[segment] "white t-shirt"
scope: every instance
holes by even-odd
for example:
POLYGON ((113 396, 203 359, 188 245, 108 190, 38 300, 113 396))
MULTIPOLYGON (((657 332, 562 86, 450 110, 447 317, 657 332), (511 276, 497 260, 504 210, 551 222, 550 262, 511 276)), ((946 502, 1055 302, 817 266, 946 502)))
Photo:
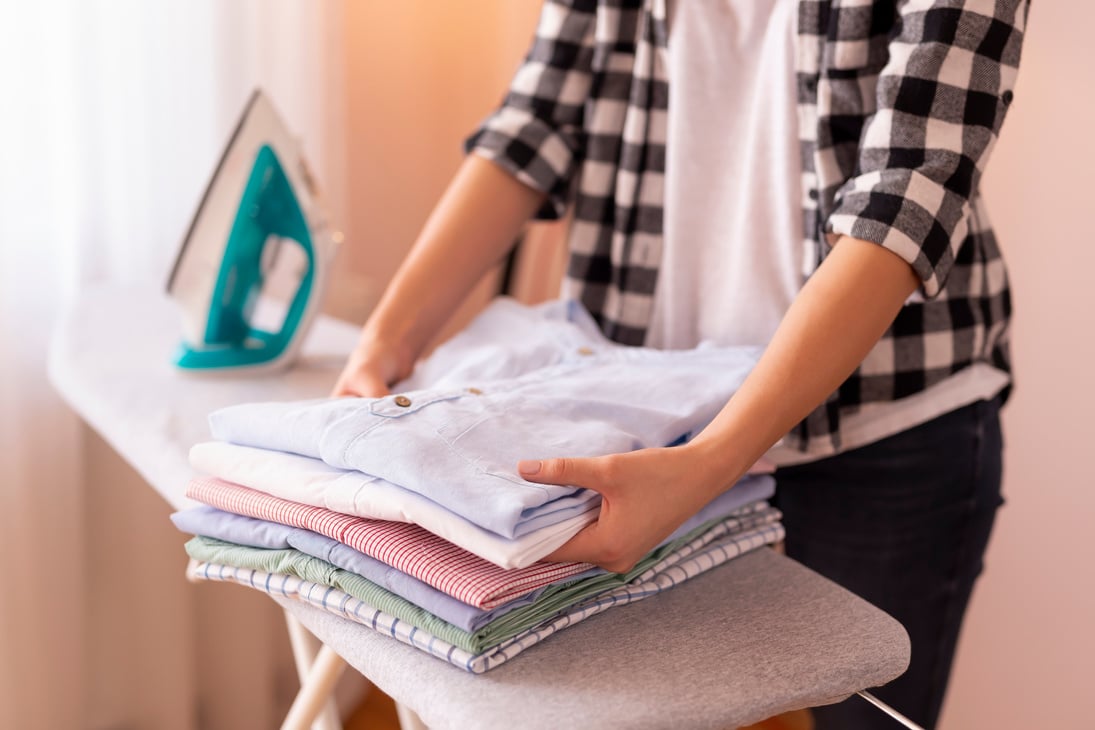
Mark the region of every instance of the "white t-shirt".
MULTIPOLYGON (((813 245, 802 232, 802 185, 795 82, 795 47, 798 0, 669 0, 668 78, 670 90, 665 185, 664 249, 646 345, 661 348, 690 348, 705 340, 724 345, 767 345, 804 281, 804 271, 812 265, 813 245)), ((843 448, 847 450, 893 435, 980 399, 993 397, 1008 383, 1007 375, 986 364, 977 364, 924 391, 895 402, 865 404, 843 418, 843 448)), ((776 464, 800 463, 829 455, 799 452, 776 445, 767 456, 776 464)))
POLYGON ((803 282, 802 184, 797 134, 794 43, 798 0, 689 0, 670 2, 668 52, 669 99, 666 155, 664 245, 647 345, 660 348, 688 348, 706 340, 722 345, 764 345, 769 341, 803 282))

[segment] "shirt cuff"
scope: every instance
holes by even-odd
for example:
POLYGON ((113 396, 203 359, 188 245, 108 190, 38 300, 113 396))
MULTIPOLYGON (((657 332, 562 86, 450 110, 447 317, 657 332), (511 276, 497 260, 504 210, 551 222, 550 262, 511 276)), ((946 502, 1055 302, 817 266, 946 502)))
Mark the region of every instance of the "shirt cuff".
POLYGON ((920 279, 924 297, 931 298, 940 293, 954 264, 955 253, 968 234, 968 203, 965 197, 947 190, 944 186, 913 169, 888 169, 863 174, 848 181, 836 194, 834 209, 826 221, 825 230, 831 241, 840 234, 876 243, 894 252, 910 264, 920 279))
POLYGON ((536 219, 553 220, 564 217, 570 198, 570 182, 576 162, 575 143, 565 134, 528 111, 505 105, 488 118, 465 142, 465 152, 476 154, 497 164, 522 183, 547 195, 544 205, 535 215, 536 219))

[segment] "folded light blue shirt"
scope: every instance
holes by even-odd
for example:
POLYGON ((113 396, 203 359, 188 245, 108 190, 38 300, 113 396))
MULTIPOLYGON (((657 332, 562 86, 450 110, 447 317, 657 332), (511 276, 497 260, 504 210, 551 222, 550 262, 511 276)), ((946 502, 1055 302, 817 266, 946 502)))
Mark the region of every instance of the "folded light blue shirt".
POLYGON ((247 404, 219 410, 209 417, 214 439, 319 458, 337 468, 354 469, 422 495, 483 528, 506 537, 515 537, 586 511, 600 496, 587 490, 527 482, 515 472, 520 459, 597 456, 681 442, 710 422, 741 384, 761 355, 761 348, 702 346, 693 350, 667 351, 621 346, 601 336, 584 310, 572 302, 529 308, 504 299, 486 308, 464 337, 456 337, 418 367, 423 375, 412 386, 430 377, 431 387, 398 391, 383 398, 347 398, 300 402, 247 404))
MULTIPOLYGON (((421 607, 449 623, 468 631, 476 631, 499 616, 537 600, 547 586, 492 610, 483 610, 464 603, 403 572, 337 541, 307 530, 230 513, 206 505, 174 513, 171 518, 176 527, 184 533, 209 537, 241 545, 267 549, 295 548, 301 552, 321 559, 364 578, 421 607)), ((717 497, 675 531, 662 544, 675 540, 708 522, 768 499, 774 494, 774 479, 765 475, 751 475, 742 479, 731 489, 717 497)), ((566 578, 566 582, 605 572, 599 569, 592 569, 588 572, 566 578)))

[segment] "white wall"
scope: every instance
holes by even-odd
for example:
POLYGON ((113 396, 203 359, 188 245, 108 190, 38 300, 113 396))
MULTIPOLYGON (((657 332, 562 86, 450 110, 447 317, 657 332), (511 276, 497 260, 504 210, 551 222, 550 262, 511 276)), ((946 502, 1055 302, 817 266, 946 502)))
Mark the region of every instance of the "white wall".
POLYGON ((52 324, 77 279, 162 283, 207 179, 252 87, 265 86, 299 135, 320 178, 334 180, 336 207, 341 184, 342 137, 337 133, 341 95, 341 4, 312 5, 291 0, 161 0, 51 0, 38 3, 0 3, 0 311, 0 553, 7 557, 5 595, 0 601, 0 726, 7 728, 265 728, 277 725, 295 691, 296 680, 280 610, 264 596, 223 586, 189 586, 183 576, 183 538, 166 519, 170 509, 104 442, 78 423, 45 381, 45 359, 52 324))
POLYGON ((1037 1, 1031 10, 1028 35, 1015 98, 982 187, 1009 265, 1014 288, 1014 353, 1017 387, 1005 411, 1005 506, 999 516, 987 558, 987 571, 975 592, 960 646, 956 669, 944 715, 943 728, 1078 728, 1095 726, 1095 574, 1092 526, 1095 521, 1095 471, 1090 460, 1095 436, 1095 389, 1091 386, 1095 351, 1095 110, 1094 4, 1037 1))

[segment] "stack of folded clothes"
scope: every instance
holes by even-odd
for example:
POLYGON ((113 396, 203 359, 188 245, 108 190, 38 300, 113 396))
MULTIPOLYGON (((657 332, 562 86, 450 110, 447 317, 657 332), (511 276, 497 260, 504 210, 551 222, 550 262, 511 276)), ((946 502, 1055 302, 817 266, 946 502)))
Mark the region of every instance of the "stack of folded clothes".
POLYGON ((612 574, 586 564, 545 562, 543 558, 597 518, 600 497, 587 490, 525 482, 515 471, 518 459, 593 456, 682 443, 708 423, 739 386, 761 353, 756 349, 704 347, 682 352, 622 347, 605 339, 587 313, 571 301, 530 308, 502 298, 427 359, 390 396, 240 405, 215 412, 210 418, 214 441, 193 447, 190 463, 204 475, 190 483, 188 495, 205 505, 172 516, 178 528, 195 537, 187 543, 190 579, 229 581, 297 599, 366 625, 475 674, 490 670, 559 630, 602 611, 649 597, 748 551, 782 539, 779 513, 765 502, 775 488, 770 476, 750 475, 710 503, 626 574, 612 574))

